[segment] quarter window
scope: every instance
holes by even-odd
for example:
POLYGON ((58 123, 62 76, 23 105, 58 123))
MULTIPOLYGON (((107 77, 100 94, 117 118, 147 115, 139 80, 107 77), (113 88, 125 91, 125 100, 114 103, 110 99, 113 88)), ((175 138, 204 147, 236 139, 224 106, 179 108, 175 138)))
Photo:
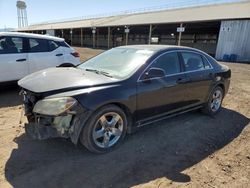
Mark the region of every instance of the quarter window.
POLYGON ((167 53, 162 55, 158 58, 155 61, 152 66, 152 67, 159 68, 163 69, 166 73, 166 75, 168 75, 178 73, 180 72, 180 65, 178 56, 177 52, 170 52, 172 53, 167 53))
POLYGON ((1 38, 0 39, 0 54, 5 54, 18 53, 22 53, 23 51, 23 39, 19 37, 3 37, 1 38))
POLYGON ((59 46, 56 42, 52 41, 47 42, 49 43, 49 50, 52 51, 58 48, 59 46))
POLYGON ((30 50, 28 51, 33 52, 47 52, 51 51, 49 49, 48 41, 43 39, 29 39, 30 50))
POLYGON ((204 66, 202 58, 199 54, 188 52, 182 52, 182 56, 184 61, 185 69, 186 71, 203 70, 204 68, 204 66))
POLYGON ((211 68, 211 66, 208 61, 203 55, 202 57, 204 64, 205 69, 207 69, 211 68))

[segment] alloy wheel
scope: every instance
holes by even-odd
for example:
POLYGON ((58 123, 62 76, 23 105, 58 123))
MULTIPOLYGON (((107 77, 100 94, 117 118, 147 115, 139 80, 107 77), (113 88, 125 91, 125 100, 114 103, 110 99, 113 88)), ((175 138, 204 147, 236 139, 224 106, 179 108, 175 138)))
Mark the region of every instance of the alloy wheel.
POLYGON ((222 94, 221 90, 218 89, 214 91, 210 105, 210 107, 212 111, 213 112, 214 112, 218 111, 221 105, 222 101, 222 94))
POLYGON ((96 145, 102 148, 108 148, 112 146, 117 143, 122 134, 124 126, 124 123, 122 118, 118 113, 114 112, 104 113, 96 122, 92 133, 93 140, 96 145))

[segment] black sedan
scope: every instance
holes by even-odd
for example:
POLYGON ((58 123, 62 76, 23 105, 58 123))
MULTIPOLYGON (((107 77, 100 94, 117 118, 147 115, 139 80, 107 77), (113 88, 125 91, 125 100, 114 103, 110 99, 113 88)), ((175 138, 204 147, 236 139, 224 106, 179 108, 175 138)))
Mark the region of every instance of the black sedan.
POLYGON ((45 139, 53 137, 61 137, 70 138, 73 143, 77 144, 79 141, 92 152, 101 153, 109 151, 121 143, 127 133, 131 133, 139 127, 168 117, 200 108, 205 113, 211 115, 215 115, 221 108, 222 101, 228 90, 230 81, 231 73, 230 69, 226 66, 220 64, 209 55, 199 50, 185 47, 153 45, 134 45, 114 48, 92 58, 81 64, 75 68, 51 68, 34 73, 20 80, 18 83, 22 88, 23 98, 25 106, 25 114, 29 122, 25 126, 27 134, 36 139, 45 139))

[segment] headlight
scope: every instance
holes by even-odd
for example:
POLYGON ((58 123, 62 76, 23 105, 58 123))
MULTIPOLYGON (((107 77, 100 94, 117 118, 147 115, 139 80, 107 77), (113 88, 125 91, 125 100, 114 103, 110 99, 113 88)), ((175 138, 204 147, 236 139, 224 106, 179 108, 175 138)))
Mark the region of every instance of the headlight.
POLYGON ((65 112, 74 106, 77 102, 74 98, 70 97, 61 97, 63 98, 58 98, 46 99, 38 101, 35 105, 33 109, 33 112, 45 115, 49 115, 56 116, 61 114, 65 112))

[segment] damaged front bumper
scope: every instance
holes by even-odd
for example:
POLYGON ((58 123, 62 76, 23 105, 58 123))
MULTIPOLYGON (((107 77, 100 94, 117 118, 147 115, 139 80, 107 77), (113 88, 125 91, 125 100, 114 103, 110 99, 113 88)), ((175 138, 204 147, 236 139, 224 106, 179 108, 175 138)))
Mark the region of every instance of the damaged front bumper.
POLYGON ((70 134, 71 130, 69 129, 73 126, 71 126, 72 115, 68 115, 64 116, 52 117, 40 116, 36 116, 36 122, 33 122, 25 124, 25 129, 26 133, 32 138, 35 139, 39 139, 41 140, 56 137, 63 137, 68 138, 70 134))
POLYGON ((78 106, 73 110, 75 112, 73 113, 66 113, 62 115, 58 116, 53 116, 55 117, 50 116, 35 114, 33 114, 34 118, 34 121, 30 121, 30 122, 25 124, 25 131, 28 136, 34 139, 44 140, 44 139, 60 137, 65 138, 70 138, 73 143, 77 144, 82 129, 90 115, 90 111, 84 111, 82 107, 78 106))

